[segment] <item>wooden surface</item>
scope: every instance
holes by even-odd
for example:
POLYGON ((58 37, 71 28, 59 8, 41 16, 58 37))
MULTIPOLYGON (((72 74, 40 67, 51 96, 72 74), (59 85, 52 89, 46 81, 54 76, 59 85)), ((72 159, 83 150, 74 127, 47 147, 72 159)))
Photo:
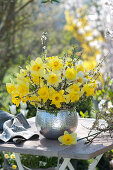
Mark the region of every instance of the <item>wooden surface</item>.
MULTIPOLYGON (((57 156, 67 158, 82 159, 86 160, 92 158, 93 158, 112 149, 113 149, 113 137, 112 139, 109 135, 109 133, 104 133, 99 137, 94 140, 93 143, 89 144, 84 144, 86 140, 84 140, 78 141, 76 145, 66 146, 61 146, 58 140, 49 140, 45 139, 40 133, 40 139, 38 140, 26 141, 20 144, 6 143, 1 143, 0 146, 0 150, 2 151, 6 151, 18 153, 23 153, 37 155, 42 155, 50 157, 55 156, 57 156)), ((79 119, 79 122, 76 133, 77 133, 77 137, 80 138, 87 136, 89 130, 87 129, 90 128, 94 120, 95 119, 91 119, 87 118, 88 119, 79 119)), ((33 130, 37 132, 34 121, 34 118, 30 118, 29 121, 33 130)), ((39 130, 38 133, 39 135, 39 130)))

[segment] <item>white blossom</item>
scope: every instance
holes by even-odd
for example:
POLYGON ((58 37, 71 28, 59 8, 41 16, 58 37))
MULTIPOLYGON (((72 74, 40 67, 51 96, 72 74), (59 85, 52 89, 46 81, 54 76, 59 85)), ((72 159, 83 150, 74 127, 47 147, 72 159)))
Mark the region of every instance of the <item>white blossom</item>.
POLYGON ((26 117, 29 110, 21 109, 20 108, 20 113, 21 113, 26 117))
POLYGON ((45 166, 47 163, 43 161, 39 161, 40 166, 45 166))
POLYGON ((9 106, 9 107, 11 114, 16 114, 16 105, 13 105, 9 106))
POLYGON ((84 73, 81 71, 80 70, 77 74, 77 78, 82 77, 83 78, 84 77, 84 73))
POLYGON ((76 23, 79 21, 75 18, 74 21, 76 23))
POLYGON ((99 42, 95 40, 95 41, 90 42, 89 45, 92 47, 98 47, 99 46, 100 48, 99 42))
POLYGON ((86 32, 91 30, 91 27, 89 26, 85 26, 84 29, 86 32))
POLYGON ((77 24, 77 27, 80 27, 82 24, 82 22, 78 21, 80 22, 77 22, 76 26, 77 24))
POLYGON ((110 114, 110 111, 108 110, 105 111, 107 112, 105 113, 110 114))
POLYGON ((81 60, 79 60, 77 64, 79 65, 83 65, 83 61, 81 60))
POLYGON ((78 30, 79 35, 80 34, 84 34, 85 33, 83 29, 82 28, 78 30))
POLYGON ((96 60, 98 64, 101 60, 101 56, 102 57, 99 53, 97 56, 96 54, 96 60))
POLYGON ((92 30, 92 35, 95 36, 99 36, 100 35, 99 31, 95 30, 93 32, 92 30))
POLYGON ((106 100, 103 99, 99 102, 98 107, 100 111, 104 111, 105 110, 104 105, 105 107, 106 100))
POLYGON ((93 38, 92 36, 89 36, 85 38, 86 41, 90 41, 94 39, 93 38))
POLYGON ((21 110, 22 109, 26 109, 27 107, 27 103, 23 104, 22 100, 20 103, 21 110))
POLYGON ((112 102, 110 100, 108 103, 108 109, 109 109, 113 108, 112 102))

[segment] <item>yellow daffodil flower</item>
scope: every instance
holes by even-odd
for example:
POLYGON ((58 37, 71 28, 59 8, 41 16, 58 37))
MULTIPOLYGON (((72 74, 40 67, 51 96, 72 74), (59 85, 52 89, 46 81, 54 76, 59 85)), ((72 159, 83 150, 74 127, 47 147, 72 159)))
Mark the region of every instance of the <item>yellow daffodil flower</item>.
POLYGON ((66 66, 71 67, 72 67, 72 59, 69 57, 67 57, 66 62, 66 66))
POLYGON ((66 71, 65 75, 66 79, 70 81, 75 80, 77 73, 77 71, 73 68, 68 68, 66 71))
POLYGON ((79 100, 80 96, 81 95, 77 92, 73 91, 71 92, 67 95, 67 96, 71 102, 74 102, 79 100))
POLYGON ((31 71, 34 72, 38 73, 41 77, 42 76, 44 72, 44 65, 42 59, 38 57, 34 62, 32 59, 31 64, 31 71))
POLYGON ((88 96, 86 97, 94 95, 94 88, 89 84, 85 84, 83 88, 84 92, 86 92, 86 96, 88 96))
POLYGON ((76 141, 77 134, 76 133, 72 133, 70 134, 66 131, 65 131, 63 136, 60 136, 58 139, 60 143, 61 141, 61 145, 69 145, 76 144, 77 143, 77 139, 76 141))
POLYGON ((59 108, 61 107, 61 103, 66 101, 65 100, 65 99, 63 95, 64 94, 64 90, 60 90, 59 92, 53 90, 53 93, 50 94, 52 94, 50 98, 52 100, 51 105, 54 104, 55 104, 56 107, 59 108))
POLYGON ((12 169, 17 169, 17 166, 16 165, 12 165, 12 169))
POLYGON ((17 97, 12 97, 12 101, 15 105, 16 103, 17 108, 19 106, 21 99, 15 98, 17 97))
POLYGON ((63 60, 58 58, 59 57, 54 57, 52 60, 48 61, 48 63, 49 67, 53 70, 51 71, 61 71, 59 70, 63 69, 63 60))
POLYGON ((17 86, 17 90, 20 98, 28 94, 29 92, 29 84, 25 82, 26 83, 22 82, 17 86))
POLYGON ((24 96, 26 97, 22 97, 21 99, 24 105, 28 100, 29 102, 29 96, 24 96))
POLYGON ((15 155, 13 154, 11 154, 10 157, 11 159, 15 159, 15 155))
POLYGON ((17 89, 16 88, 16 87, 13 81, 11 83, 7 83, 6 86, 8 93, 10 94, 17 89))
POLYGON ((77 80, 78 83, 82 84, 83 82, 83 78, 82 77, 78 77, 77 80))
POLYGON ((25 76, 23 77, 27 76, 27 70, 21 69, 20 68, 20 73, 17 73, 17 77, 19 74, 21 77, 25 76))
POLYGON ((43 87, 39 88, 38 92, 39 98, 43 100, 44 104, 49 98, 49 90, 47 86, 45 84, 43 87))
POLYGON ((20 83, 21 82, 23 82, 21 81, 28 83, 26 82, 30 82, 30 78, 27 74, 27 70, 21 69, 20 68, 20 73, 17 73, 16 76, 16 81, 20 83))
POLYGON ((30 65, 26 65, 26 69, 29 73, 31 70, 31 65, 29 64, 30 65))
POLYGON ((40 78, 39 74, 33 73, 31 73, 32 79, 32 81, 36 84, 40 84, 40 78))
POLYGON ((41 98, 39 97, 35 94, 29 97, 30 104, 34 105, 38 102, 41 102, 41 98))
POLYGON ((19 95, 17 91, 13 91, 13 92, 11 95, 12 101, 15 105, 16 103, 17 108, 19 106, 21 99, 20 100, 19 95))
POLYGON ((80 92, 80 88, 79 88, 78 84, 74 84, 70 86, 65 90, 69 93, 73 91, 76 92, 80 92))
POLYGON ((80 64, 76 66, 77 72, 81 72, 80 71, 84 72, 84 68, 83 65, 80 64))
POLYGON ((6 154, 3 156, 7 159, 10 157, 8 156, 10 155, 6 154))
POLYGON ((57 74, 53 72, 49 72, 49 73, 44 76, 44 77, 47 81, 47 85, 50 86, 52 85, 53 86, 57 87, 58 85, 62 80, 61 79, 61 75, 59 74, 57 74))
POLYGON ((95 68, 97 64, 97 61, 96 63, 95 59, 90 58, 92 59, 91 63, 90 60, 88 60, 84 61, 83 65, 85 70, 89 71, 95 68))

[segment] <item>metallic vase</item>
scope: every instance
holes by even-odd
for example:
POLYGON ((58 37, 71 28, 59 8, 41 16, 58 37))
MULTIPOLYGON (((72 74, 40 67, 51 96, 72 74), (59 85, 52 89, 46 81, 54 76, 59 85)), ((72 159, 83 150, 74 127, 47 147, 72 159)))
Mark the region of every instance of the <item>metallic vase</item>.
POLYGON ((57 115, 50 113, 44 110, 39 110, 38 108, 35 121, 36 125, 37 128, 40 129, 40 133, 45 137, 48 139, 58 139, 58 137, 64 134, 64 131, 68 131, 70 133, 75 132, 76 129, 78 124, 78 115, 76 111, 70 113, 70 111, 66 110, 62 110, 57 113, 57 115))

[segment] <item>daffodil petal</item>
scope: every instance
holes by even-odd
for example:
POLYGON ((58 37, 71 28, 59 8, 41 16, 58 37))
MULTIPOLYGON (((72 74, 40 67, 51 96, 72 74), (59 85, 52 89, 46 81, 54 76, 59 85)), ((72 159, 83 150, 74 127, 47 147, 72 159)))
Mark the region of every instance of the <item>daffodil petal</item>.
POLYGON ((64 131, 64 135, 69 134, 68 131, 64 131))

